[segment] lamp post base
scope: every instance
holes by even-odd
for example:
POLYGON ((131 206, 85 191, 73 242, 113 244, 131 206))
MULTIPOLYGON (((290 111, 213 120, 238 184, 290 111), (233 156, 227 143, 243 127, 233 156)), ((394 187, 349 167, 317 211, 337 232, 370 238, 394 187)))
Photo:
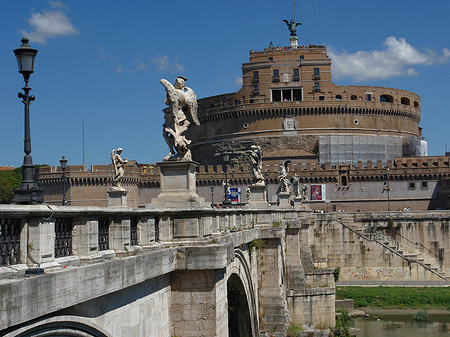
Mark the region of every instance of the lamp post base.
POLYGON ((38 187, 35 183, 34 186, 28 186, 33 184, 27 184, 27 186, 21 186, 17 189, 14 190, 13 203, 16 204, 40 204, 44 202, 44 196, 43 189, 38 187))

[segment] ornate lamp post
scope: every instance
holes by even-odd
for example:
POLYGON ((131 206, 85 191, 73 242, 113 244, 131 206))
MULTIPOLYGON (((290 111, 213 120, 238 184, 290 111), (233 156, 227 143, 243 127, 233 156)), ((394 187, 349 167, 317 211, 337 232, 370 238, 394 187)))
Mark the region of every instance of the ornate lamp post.
POLYGON ((389 183, 389 169, 388 167, 385 176, 385 181, 383 189, 383 191, 384 189, 387 193, 388 211, 390 211, 390 193, 391 189, 389 183))
POLYGON ((35 58, 38 51, 36 49, 32 49, 28 44, 28 39, 24 37, 22 40, 22 45, 13 51, 17 59, 19 71, 24 77, 25 85, 23 88, 24 93, 19 92, 18 97, 21 98, 25 106, 25 127, 24 150, 25 154, 22 169, 22 182, 19 188, 14 191, 13 203, 24 204, 36 204, 45 202, 42 188, 39 188, 34 179, 34 166, 32 162, 31 151, 30 124, 29 107, 31 103, 36 97, 28 95, 31 89, 28 85, 29 78, 33 71, 35 58))
POLYGON ((264 174, 265 178, 266 190, 266 202, 269 202, 269 185, 268 178, 270 173, 267 169, 264 174))
POLYGON ((62 170, 63 186, 63 193, 62 206, 65 206, 66 204, 66 196, 65 183, 66 179, 65 175, 65 171, 67 164, 67 159, 63 156, 61 160, 60 161, 60 165, 62 170))
POLYGON ((229 197, 228 180, 227 178, 228 164, 230 160, 230 154, 226 152, 225 151, 222 155, 224 163, 225 163, 225 177, 224 194, 224 198, 223 203, 224 207, 228 207, 230 203, 229 197))

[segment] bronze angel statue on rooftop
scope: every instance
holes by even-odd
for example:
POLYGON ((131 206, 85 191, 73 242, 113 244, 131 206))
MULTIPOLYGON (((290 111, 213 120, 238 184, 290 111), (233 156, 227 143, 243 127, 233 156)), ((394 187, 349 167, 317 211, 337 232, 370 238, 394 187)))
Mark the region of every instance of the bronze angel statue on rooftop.
POLYGON ((298 25, 302 25, 302 23, 296 23, 295 19, 291 19, 290 22, 288 20, 284 19, 283 20, 287 25, 290 32, 290 36, 293 37, 297 37, 297 27, 298 25))
POLYGON ((185 86, 185 82, 189 79, 179 75, 175 80, 174 85, 164 79, 160 80, 161 84, 165 87, 167 96, 164 102, 168 107, 163 110, 165 121, 163 125, 163 135, 166 142, 169 147, 169 153, 163 160, 174 160, 189 161, 193 159, 189 147, 191 141, 187 139, 184 134, 191 124, 200 125, 197 115, 197 98, 194 92, 191 88, 185 86))

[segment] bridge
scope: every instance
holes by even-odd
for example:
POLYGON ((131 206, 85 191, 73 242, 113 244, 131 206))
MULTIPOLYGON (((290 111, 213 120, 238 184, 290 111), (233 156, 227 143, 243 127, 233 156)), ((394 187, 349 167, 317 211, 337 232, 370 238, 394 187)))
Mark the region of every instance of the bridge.
POLYGON ((324 329, 335 325, 335 267, 340 267, 342 280, 429 280, 445 282, 450 270, 449 212, 392 212, 369 214, 313 214, 306 202, 290 204, 287 195, 280 195, 280 206, 271 206, 264 202, 264 187, 254 186, 253 201, 241 208, 212 208, 195 194, 195 176, 182 174, 177 177, 178 168, 161 174, 162 193, 146 207, 134 209, 122 206, 124 199, 114 194, 111 207, 88 207, 37 205, 0 205, 0 336, 45 336, 54 335, 115 337, 128 336, 285 336, 289 324, 313 325, 324 329))
POLYGON ((333 269, 314 269, 308 248, 308 231, 312 218, 311 212, 306 209, 215 209, 203 207, 183 207, 172 209, 160 207, 137 209, 122 207, 70 207, 39 205, 34 206, 0 205, 0 216, 2 235, 2 262, 0 285, 0 336, 46 336, 50 333, 68 333, 72 336, 255 336, 271 331, 283 334, 290 323, 312 324, 326 327, 334 325, 334 288, 333 269))

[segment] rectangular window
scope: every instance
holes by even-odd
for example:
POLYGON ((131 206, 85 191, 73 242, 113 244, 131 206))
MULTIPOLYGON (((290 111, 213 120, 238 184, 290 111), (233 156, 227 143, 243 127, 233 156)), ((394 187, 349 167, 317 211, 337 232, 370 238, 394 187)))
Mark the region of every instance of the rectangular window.
POLYGON ((298 78, 299 76, 299 69, 294 69, 293 72, 293 76, 298 78))
POLYGON ((320 71, 319 68, 314 68, 314 76, 319 76, 320 75, 320 71))
POLYGON ((301 101, 302 99, 302 90, 300 89, 293 89, 293 100, 296 101, 301 101))
POLYGON ((423 190, 427 190, 428 188, 428 182, 424 181, 422 182, 421 183, 421 189, 423 190))
POLYGON ((269 57, 269 61, 272 61, 273 59, 273 57, 269 57))
POLYGON ((319 100, 324 100, 324 96, 319 96, 319 100))
POLYGON ((303 99, 302 88, 291 88, 287 89, 271 89, 272 98, 272 102, 281 102, 300 101, 303 99))
POLYGON ((259 79, 259 72, 258 71, 254 71, 253 74, 253 79, 259 79))
POLYGON ((272 101, 275 102, 280 102, 281 100, 281 90, 272 90, 272 101))
POLYGON ((300 60, 303 60, 304 59, 304 55, 301 55, 300 58, 300 60))
POLYGON ((367 101, 371 101, 371 96, 373 95, 368 93, 367 96, 367 101))
POLYGON ((315 82, 314 85, 315 88, 320 88, 320 83, 319 82, 315 82))
POLYGON ((411 190, 415 190, 416 188, 415 182, 411 182, 409 183, 408 184, 408 189, 411 190))
POLYGON ((279 71, 280 70, 277 69, 273 70, 273 77, 279 77, 279 71))

